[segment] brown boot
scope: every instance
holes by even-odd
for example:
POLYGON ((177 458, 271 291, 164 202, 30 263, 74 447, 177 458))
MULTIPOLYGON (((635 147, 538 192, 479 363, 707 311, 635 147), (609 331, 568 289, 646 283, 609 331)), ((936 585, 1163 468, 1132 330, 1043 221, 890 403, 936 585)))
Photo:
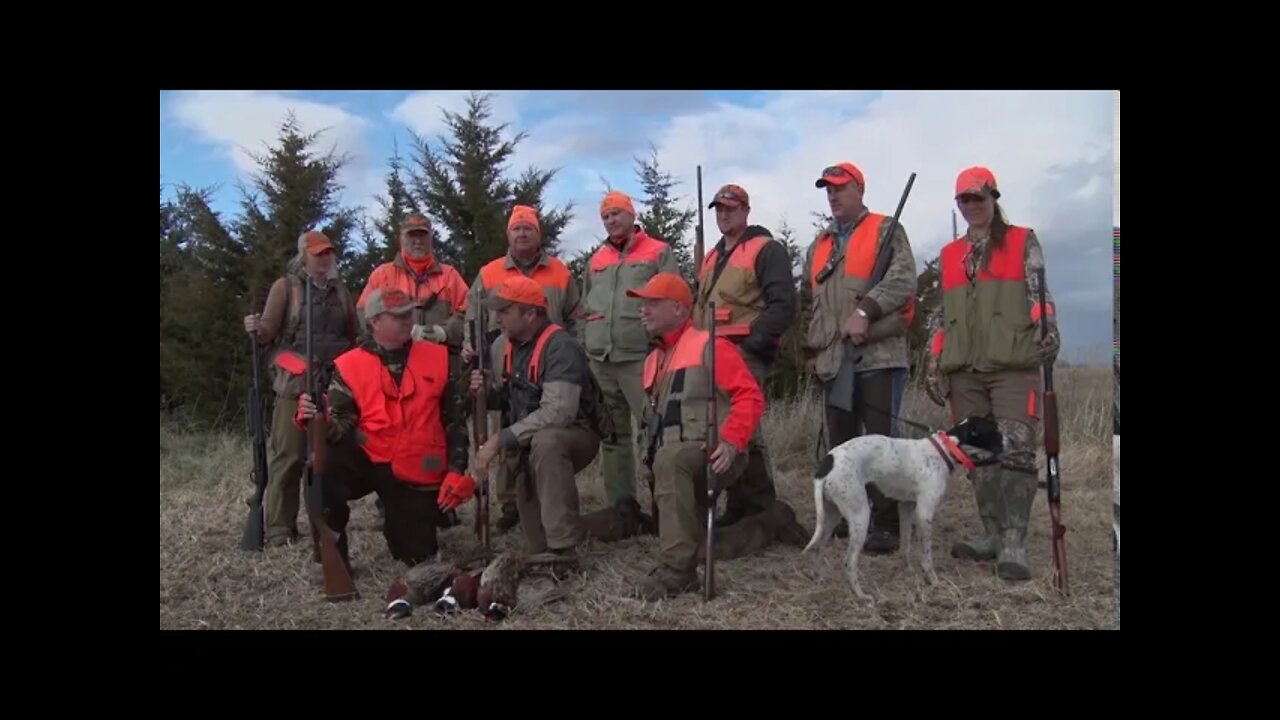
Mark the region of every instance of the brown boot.
POLYGON ((633 498, 626 498, 615 505, 581 516, 581 522, 588 535, 593 539, 604 542, 614 542, 641 534, 653 534, 653 519, 643 513, 637 501, 633 498))
POLYGON ((763 515, 768 527, 774 531, 774 539, 785 544, 803 548, 810 540, 810 534, 797 520, 794 510, 784 501, 776 500, 763 515))
POLYGON ((685 572, 678 571, 663 565, 659 565, 650 572, 638 585, 638 589, 644 600, 653 601, 696 590, 699 586, 699 579, 695 568, 685 572))

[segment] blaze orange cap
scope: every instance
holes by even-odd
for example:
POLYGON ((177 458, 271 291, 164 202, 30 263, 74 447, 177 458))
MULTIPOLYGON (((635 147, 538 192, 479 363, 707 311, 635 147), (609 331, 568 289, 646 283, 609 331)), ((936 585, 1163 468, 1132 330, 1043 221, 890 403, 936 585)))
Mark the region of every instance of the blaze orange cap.
POLYGON ((843 186, 851 181, 856 181, 861 189, 865 189, 866 185, 863 173, 856 166, 849 162, 843 162, 824 169, 822 174, 815 184, 816 188, 823 188, 829 185, 843 186))
POLYGON ((668 299, 678 301, 686 307, 692 307, 693 298, 688 283, 679 274, 665 272, 654 275, 645 286, 639 289, 627 289, 626 294, 631 297, 646 299, 668 299))
POLYGON ((304 234, 305 244, 307 253, 313 256, 317 256, 326 251, 332 251, 336 253, 336 249, 326 235, 321 232, 312 230, 304 234))
POLYGON ((612 209, 620 209, 625 211, 634 216, 636 215, 634 206, 630 197, 620 191, 611 191, 603 198, 600 208, 601 215, 612 209))
POLYGON ((746 190, 740 186, 735 184, 726 184, 719 189, 713 197, 712 202, 708 205, 708 209, 713 209, 718 205, 723 205, 729 208, 734 208, 744 206, 749 207, 749 196, 746 190))
POLYGON ((546 299, 542 286, 535 281, 522 275, 514 275, 506 279, 496 287, 493 294, 484 300, 485 307, 491 310, 498 311, 516 303, 540 307, 546 309, 547 305, 546 299))
POLYGON ((538 220, 536 209, 530 206, 524 205, 516 205, 513 209, 506 229, 510 230, 517 225, 522 224, 530 225, 540 233, 540 224, 538 220))
POLYGON ((974 166, 961 171, 956 180, 955 194, 958 199, 961 195, 970 194, 998 198, 1000 194, 997 188, 997 184, 994 174, 987 168, 979 166, 974 166))

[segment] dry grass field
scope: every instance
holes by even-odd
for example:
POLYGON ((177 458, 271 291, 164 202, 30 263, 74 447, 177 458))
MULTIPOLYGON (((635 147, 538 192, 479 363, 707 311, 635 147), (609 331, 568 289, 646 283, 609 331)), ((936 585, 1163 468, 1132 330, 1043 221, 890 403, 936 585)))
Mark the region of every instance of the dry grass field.
MULTIPOLYGON (((251 453, 247 437, 229 434, 187 433, 162 420, 160 430, 160 628, 165 629, 1110 629, 1117 623, 1113 590, 1111 368, 1064 368, 1055 373, 1062 426, 1062 495, 1071 595, 1060 598, 1051 586, 1050 519, 1043 491, 1033 509, 1029 552, 1035 578, 1025 583, 1007 583, 996 578, 993 565, 954 560, 947 553, 952 540, 981 528, 968 479, 951 485, 935 520, 934 553, 940 584, 930 587, 897 556, 863 556, 863 588, 878 599, 873 607, 855 603, 844 569, 847 541, 837 538, 817 559, 802 557, 798 548, 778 545, 759 555, 716 563, 719 598, 705 605, 699 593, 647 604, 633 593, 633 584, 652 564, 657 540, 648 535, 613 544, 590 544, 583 549, 583 574, 569 582, 567 599, 494 624, 471 612, 443 618, 422 607, 403 621, 383 620, 384 592, 403 566, 391 559, 375 523, 373 495, 354 503, 350 530, 355 579, 362 596, 351 603, 325 603, 308 541, 261 554, 240 552, 238 544, 247 508, 251 453)), ((812 468, 821 415, 817 401, 807 397, 772 403, 765 419, 765 430, 777 470, 780 496, 791 504, 808 532, 813 526, 812 468)), ((460 509, 464 524, 441 534, 446 559, 468 555, 479 546, 471 527, 475 502, 460 509)), ((903 406, 904 417, 936 428, 945 421, 944 413, 913 386, 903 406)), ((602 506, 599 460, 578 477, 584 512, 602 506)), ((519 547, 519 532, 494 537, 495 548, 519 547)), ((640 488, 640 503, 648 508, 648 488, 640 488)), ((308 539, 304 512, 299 528, 308 539)))

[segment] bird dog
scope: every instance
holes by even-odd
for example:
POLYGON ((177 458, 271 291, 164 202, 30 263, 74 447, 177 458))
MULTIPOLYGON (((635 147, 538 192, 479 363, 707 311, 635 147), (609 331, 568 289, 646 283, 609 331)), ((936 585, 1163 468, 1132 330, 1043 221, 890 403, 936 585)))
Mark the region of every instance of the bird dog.
POLYGON ((931 584, 937 582, 932 560, 932 523, 935 512, 942 500, 949 480, 977 467, 994 463, 1002 449, 1003 439, 994 419, 970 417, 945 430, 920 439, 896 438, 880 435, 866 435, 853 438, 832 449, 820 462, 814 480, 816 519, 814 535, 802 553, 821 550, 830 540, 842 517, 847 521, 849 529, 848 576, 856 597, 865 601, 872 599, 861 588, 858 573, 859 558, 868 529, 871 508, 865 485, 874 483, 885 496, 898 501, 901 539, 900 550, 909 569, 913 519, 916 523, 923 549, 922 569, 931 584))

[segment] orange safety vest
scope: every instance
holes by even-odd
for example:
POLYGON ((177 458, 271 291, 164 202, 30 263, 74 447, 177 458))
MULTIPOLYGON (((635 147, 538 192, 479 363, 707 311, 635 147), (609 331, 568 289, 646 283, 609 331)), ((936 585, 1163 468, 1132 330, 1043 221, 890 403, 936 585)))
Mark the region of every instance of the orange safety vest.
POLYGON ((359 430, 365 437, 362 448, 373 463, 390 463, 393 474, 400 480, 413 485, 431 486, 441 483, 447 472, 447 438, 442 418, 442 398, 449 372, 448 351, 443 345, 413 340, 399 387, 395 385, 392 375, 376 354, 364 348, 356 348, 338 357, 334 364, 352 392, 359 411, 359 430))
MULTIPOLYGON (((881 228, 886 221, 890 220, 889 216, 870 211, 847 240, 844 267, 845 276, 860 280, 865 286, 871 282, 875 266, 881 228)), ((816 291, 818 285, 817 276, 829 260, 834 247, 834 237, 832 233, 826 233, 816 241, 811 261, 810 274, 811 288, 816 291)), ((906 324, 909 328, 915 317, 915 297, 913 293, 902 310, 906 324)))
POLYGON ((1034 325, 1040 318, 1039 303, 1029 303, 1026 292, 1025 259, 1027 228, 1012 226, 1007 229, 1003 246, 997 250, 990 249, 985 268, 980 266, 971 282, 966 267, 966 260, 974 245, 963 236, 944 246, 940 254, 940 267, 944 330, 934 336, 931 352, 940 356, 942 372, 952 372, 966 368, 981 372, 1012 368, 1033 368, 1039 363, 1033 332, 1034 325))
POLYGON ((752 323, 758 318, 763 307, 763 295, 755 270, 759 254, 768 243, 774 240, 768 236, 758 235, 741 240, 730 252, 724 268, 713 287, 708 284, 719 255, 719 247, 714 248, 705 257, 698 276, 699 291, 694 318, 695 327, 705 330, 707 326, 704 309, 714 296, 716 303, 716 330, 718 336, 750 336, 752 323))
MULTIPOLYGON (((526 374, 526 379, 534 385, 538 385, 540 362, 546 345, 551 336, 563 329, 557 324, 551 323, 539 337, 535 344, 526 374)), ((507 342, 505 351, 504 376, 511 378, 513 371, 513 343, 507 342)))

